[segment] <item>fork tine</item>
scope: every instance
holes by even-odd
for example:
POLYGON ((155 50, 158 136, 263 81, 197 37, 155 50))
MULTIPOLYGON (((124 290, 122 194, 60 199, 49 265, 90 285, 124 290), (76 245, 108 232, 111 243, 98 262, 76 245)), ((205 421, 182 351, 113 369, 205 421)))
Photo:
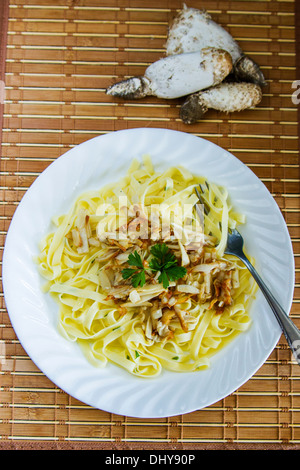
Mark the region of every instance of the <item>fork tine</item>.
POLYGON ((201 223, 202 225, 204 221, 204 218, 202 210, 200 208, 198 203, 196 203, 195 206, 197 214, 201 223))
MULTIPOLYGON (((199 203, 196 203, 195 206, 196 212, 198 216, 199 220, 202 226, 204 222, 204 215, 199 203)), ((195 186, 195 191, 199 201, 203 207, 203 205, 201 201, 201 197, 199 192, 195 186)))
MULTIPOLYGON (((195 187, 195 191, 200 202, 203 206, 205 215, 208 215, 209 211, 209 209, 207 205, 203 199, 198 189, 196 188, 198 187, 195 187)), ((203 192, 203 189, 200 183, 199 185, 200 190, 201 188, 201 192, 203 192)))
POLYGON ((197 195, 200 202, 203 203, 202 197, 201 196, 197 188, 198 187, 195 187, 195 191, 197 195))

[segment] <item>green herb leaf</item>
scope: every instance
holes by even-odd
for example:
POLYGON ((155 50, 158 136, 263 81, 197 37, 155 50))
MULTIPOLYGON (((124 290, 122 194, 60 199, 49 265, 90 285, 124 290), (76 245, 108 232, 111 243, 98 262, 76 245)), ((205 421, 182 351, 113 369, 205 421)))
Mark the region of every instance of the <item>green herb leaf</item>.
POLYGON ((169 281, 173 281, 181 278, 185 276, 187 271, 186 268, 178 266, 177 260, 175 256, 165 243, 157 244, 151 247, 151 254, 155 257, 150 261, 149 266, 151 270, 156 271, 161 273, 158 279, 163 285, 165 289, 169 286, 169 281))
POLYGON ((126 268, 121 271, 122 275, 123 278, 126 279, 130 278, 136 271, 135 269, 130 268, 126 268))
POLYGON ((160 262, 157 258, 153 258, 149 263, 149 267, 150 267, 152 271, 159 271, 161 270, 161 266, 160 262))
POLYGON ((130 253, 128 259, 128 264, 132 266, 136 266, 137 268, 144 269, 143 263, 141 258, 137 251, 133 252, 135 253, 130 253))
POLYGON ((130 266, 134 266, 139 269, 127 268, 126 268, 121 271, 123 279, 127 279, 131 278, 131 282, 133 286, 133 287, 137 288, 140 284, 141 288, 145 283, 146 281, 145 276, 145 272, 142 259, 141 258, 137 251, 133 252, 135 253, 130 253, 127 261, 130 266))
MULTIPOLYGON (((160 283, 162 283, 164 288, 167 289, 169 285, 170 281, 175 281, 185 276, 187 272, 186 268, 179 266, 175 255, 168 247, 165 243, 159 243, 152 246, 150 250, 151 254, 153 257, 149 263, 149 267, 152 271, 161 273, 158 278, 160 283)), ((134 253, 130 253, 127 261, 130 266, 134 266, 138 269, 128 268, 122 269, 122 275, 125 280, 131 278, 131 282, 134 287, 143 286, 146 282, 144 265, 140 255, 135 251, 134 253)))
POLYGON ((168 277, 170 281, 174 281, 184 277, 186 275, 187 271, 185 267, 180 266, 176 265, 178 266, 173 266, 167 269, 167 271, 168 277))
POLYGON ((137 288, 139 284, 142 288, 145 283, 145 271, 143 270, 139 272, 137 272, 132 276, 132 280, 131 280, 133 287, 137 288))
POLYGON ((166 271, 163 271, 159 277, 158 279, 160 283, 162 283, 164 288, 166 289, 169 285, 169 281, 166 271))
POLYGON ((177 260, 174 254, 168 247, 165 243, 160 243, 162 244, 157 244, 153 246, 152 246, 150 251, 152 255, 156 258, 157 263, 159 264, 161 268, 164 267, 166 268, 174 264, 177 264, 177 260))

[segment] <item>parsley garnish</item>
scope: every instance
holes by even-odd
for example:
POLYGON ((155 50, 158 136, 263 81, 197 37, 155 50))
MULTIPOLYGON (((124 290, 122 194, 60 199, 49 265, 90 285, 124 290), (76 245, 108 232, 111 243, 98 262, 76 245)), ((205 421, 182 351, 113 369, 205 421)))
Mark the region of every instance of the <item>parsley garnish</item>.
POLYGON ((139 284, 142 288, 146 281, 145 276, 145 272, 143 262, 139 254, 138 254, 136 250, 134 253, 130 253, 127 261, 130 266, 134 266, 139 269, 130 268, 126 268, 122 270, 122 275, 124 279, 128 279, 131 278, 131 282, 134 287, 138 287, 139 284))
POLYGON ((177 260, 175 256, 165 243, 153 245, 150 251, 154 258, 150 261, 149 266, 151 270, 156 271, 161 273, 158 279, 163 285, 165 289, 169 286, 169 282, 177 280, 185 276, 187 272, 186 268, 179 266, 177 260))
MULTIPOLYGON (((165 243, 157 244, 151 247, 150 252, 153 257, 148 265, 150 269, 155 272, 160 272, 158 279, 163 285, 165 289, 169 286, 169 282, 177 280, 185 276, 187 272, 186 268, 179 266, 175 256, 165 243)), ((122 275, 125 280, 131 278, 131 282, 134 287, 140 286, 142 287, 145 283, 145 271, 142 259, 136 250, 135 252, 130 254, 128 258, 128 264, 136 268, 126 268, 122 270, 122 275)))

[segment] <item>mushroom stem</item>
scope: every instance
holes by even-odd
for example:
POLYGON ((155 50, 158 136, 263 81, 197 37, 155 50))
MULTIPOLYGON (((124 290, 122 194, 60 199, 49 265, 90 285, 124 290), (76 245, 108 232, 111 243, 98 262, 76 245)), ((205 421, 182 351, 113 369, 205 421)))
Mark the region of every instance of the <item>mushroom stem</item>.
POLYGON ((195 93, 189 96, 182 105, 180 111, 180 116, 183 122, 187 124, 191 124, 202 118, 202 117, 209 108, 228 113, 239 111, 256 106, 261 101, 262 97, 261 89, 257 84, 242 82, 236 83, 223 83, 215 87, 210 88, 206 90, 195 93))

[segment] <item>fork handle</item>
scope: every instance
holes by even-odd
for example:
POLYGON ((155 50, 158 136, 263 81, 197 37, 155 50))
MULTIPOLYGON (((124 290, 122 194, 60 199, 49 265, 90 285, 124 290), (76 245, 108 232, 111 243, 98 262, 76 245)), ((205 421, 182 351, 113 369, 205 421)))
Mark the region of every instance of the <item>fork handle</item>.
POLYGON ((295 359, 300 366, 300 331, 292 321, 275 298, 258 273, 254 267, 245 255, 239 257, 244 263, 249 270, 263 293, 271 308, 281 328, 292 351, 295 359))

